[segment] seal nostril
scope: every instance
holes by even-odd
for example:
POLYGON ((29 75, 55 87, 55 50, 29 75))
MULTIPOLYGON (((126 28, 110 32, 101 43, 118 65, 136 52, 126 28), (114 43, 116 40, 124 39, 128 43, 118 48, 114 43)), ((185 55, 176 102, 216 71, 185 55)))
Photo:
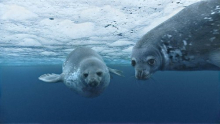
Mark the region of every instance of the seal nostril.
POLYGON ((139 70, 135 76, 137 79, 141 80, 145 80, 149 78, 149 72, 147 72, 144 70, 139 70))
POLYGON ((138 71, 136 77, 137 79, 141 79, 142 77, 142 71, 138 71))

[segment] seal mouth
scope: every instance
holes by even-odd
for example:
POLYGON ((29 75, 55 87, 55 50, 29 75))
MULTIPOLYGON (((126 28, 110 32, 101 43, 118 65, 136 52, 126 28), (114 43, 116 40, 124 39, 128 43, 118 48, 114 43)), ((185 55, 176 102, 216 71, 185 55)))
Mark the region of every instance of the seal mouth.
POLYGON ((94 87, 93 88, 98 86, 99 84, 100 83, 96 81, 92 81, 88 83, 89 88, 90 87, 94 87))
POLYGON ((144 71, 138 71, 136 75, 134 76, 139 80, 146 80, 150 78, 152 74, 148 73, 147 73, 144 71))
POLYGON ((150 75, 145 75, 147 76, 139 77, 135 77, 139 80, 147 80, 152 76, 150 75))

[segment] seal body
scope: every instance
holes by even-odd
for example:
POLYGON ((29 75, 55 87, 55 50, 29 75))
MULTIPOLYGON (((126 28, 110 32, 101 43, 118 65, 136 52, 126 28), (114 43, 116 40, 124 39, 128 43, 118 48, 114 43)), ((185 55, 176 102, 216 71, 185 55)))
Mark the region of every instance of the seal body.
POLYGON ((220 0, 207 0, 205 1, 197 2, 187 7, 166 21, 156 27, 143 36, 136 44, 133 48, 131 58, 132 58, 131 62, 135 69, 135 74, 136 78, 141 79, 146 79, 150 77, 150 75, 158 70, 177 70, 181 71, 198 70, 220 70, 220 0))
POLYGON ((93 50, 88 48, 82 47, 76 49, 70 53, 65 62, 63 66, 63 74, 64 84, 71 89, 75 91, 79 94, 86 97, 93 97, 97 96, 104 91, 104 90, 109 84, 110 80, 110 76, 108 68, 102 59, 103 58, 99 55, 93 50))
POLYGON ((109 84, 110 80, 110 72, 120 75, 118 70, 108 68, 104 62, 101 56, 91 49, 86 47, 81 47, 72 51, 66 59, 66 60, 63 65, 62 71, 63 71, 61 75, 55 74, 45 74, 39 77, 39 79, 45 82, 64 82, 65 85, 80 95, 86 97, 95 97, 100 95, 105 89, 109 84))

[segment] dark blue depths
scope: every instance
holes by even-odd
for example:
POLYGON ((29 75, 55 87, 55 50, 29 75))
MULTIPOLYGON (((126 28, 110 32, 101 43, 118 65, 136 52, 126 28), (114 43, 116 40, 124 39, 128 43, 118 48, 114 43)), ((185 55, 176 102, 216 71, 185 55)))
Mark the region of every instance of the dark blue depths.
POLYGON ((90 99, 79 96, 70 90, 62 83, 56 83, 54 84, 42 82, 38 80, 39 76, 45 73, 61 73, 61 65, 56 66, 46 66, 24 67, 0 67, 0 123, 24 123, 28 122, 51 123, 58 122, 62 123, 75 122, 139 122, 192 122, 216 123, 220 122, 220 89, 219 72, 215 71, 185 72, 157 72, 153 77, 153 79, 146 81, 139 81, 134 78, 134 70, 129 66, 120 66, 112 65, 111 67, 124 71, 125 77, 119 77, 114 75, 109 86, 103 94, 99 97, 90 99))

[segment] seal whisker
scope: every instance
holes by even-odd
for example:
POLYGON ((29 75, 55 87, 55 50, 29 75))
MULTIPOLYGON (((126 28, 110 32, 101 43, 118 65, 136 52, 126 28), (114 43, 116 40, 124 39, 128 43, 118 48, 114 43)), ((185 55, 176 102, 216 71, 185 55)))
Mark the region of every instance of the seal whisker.
POLYGON ((152 75, 150 78, 154 83, 158 83, 158 82, 152 75))

